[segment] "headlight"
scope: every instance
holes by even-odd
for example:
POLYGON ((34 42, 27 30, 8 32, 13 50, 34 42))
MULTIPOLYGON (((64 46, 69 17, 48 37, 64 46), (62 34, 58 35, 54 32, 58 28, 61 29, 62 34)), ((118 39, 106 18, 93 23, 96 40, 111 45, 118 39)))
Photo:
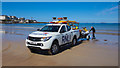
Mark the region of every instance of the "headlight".
POLYGON ((52 36, 48 37, 43 37, 42 36, 41 41, 45 41, 44 42, 49 40, 52 36))

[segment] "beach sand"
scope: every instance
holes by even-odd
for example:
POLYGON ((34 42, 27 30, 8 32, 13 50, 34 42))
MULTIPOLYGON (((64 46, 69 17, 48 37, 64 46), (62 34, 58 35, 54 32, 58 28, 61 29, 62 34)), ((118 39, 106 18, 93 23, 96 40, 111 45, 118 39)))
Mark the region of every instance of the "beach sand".
POLYGON ((15 41, 3 40, 2 58, 3 59, 2 61, 2 65, 5 66, 117 66, 118 64, 118 47, 116 46, 111 46, 104 43, 105 44, 100 44, 96 43, 101 41, 90 40, 92 41, 84 41, 77 45, 71 48, 70 48, 66 46, 62 48, 66 48, 66 49, 56 55, 44 55, 33 53, 31 53, 27 47, 25 45, 25 40, 19 40, 15 41))
POLYGON ((69 45, 67 45, 61 48, 62 49, 61 52, 55 55, 47 55, 32 53, 30 51, 25 45, 25 40, 29 32, 27 34, 21 33, 16 33, 5 32, 7 33, 2 33, 2 66, 118 66, 118 36, 116 35, 98 34, 96 34, 97 38, 97 40, 83 41, 79 43, 75 46, 70 48, 69 45))

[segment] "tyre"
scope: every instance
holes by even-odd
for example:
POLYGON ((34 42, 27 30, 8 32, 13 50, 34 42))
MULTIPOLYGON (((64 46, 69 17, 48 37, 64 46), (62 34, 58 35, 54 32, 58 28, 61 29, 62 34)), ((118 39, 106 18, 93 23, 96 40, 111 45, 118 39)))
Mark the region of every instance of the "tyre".
POLYGON ((37 51, 33 49, 29 49, 31 53, 36 53, 37 51))
POLYGON ((34 50, 30 47, 27 48, 29 49, 32 54, 34 51, 34 50))
POLYGON ((31 53, 35 52, 31 49, 29 49, 31 53))
POLYGON ((90 36, 87 36, 87 40, 91 39, 90 38, 90 36))
POLYGON ((72 46, 76 45, 77 43, 77 39, 74 37, 72 41, 72 46))
POLYGON ((53 42, 53 43, 49 52, 49 54, 54 55, 58 53, 60 48, 59 49, 59 45, 58 42, 53 42))

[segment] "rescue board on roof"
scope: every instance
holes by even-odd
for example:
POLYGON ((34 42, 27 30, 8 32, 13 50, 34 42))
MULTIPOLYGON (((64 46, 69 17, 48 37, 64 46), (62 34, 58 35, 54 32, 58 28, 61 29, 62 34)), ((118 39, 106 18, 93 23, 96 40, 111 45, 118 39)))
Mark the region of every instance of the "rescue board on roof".
POLYGON ((48 23, 59 24, 64 24, 75 23, 79 23, 75 21, 67 20, 67 17, 59 18, 53 17, 53 21, 48 23))

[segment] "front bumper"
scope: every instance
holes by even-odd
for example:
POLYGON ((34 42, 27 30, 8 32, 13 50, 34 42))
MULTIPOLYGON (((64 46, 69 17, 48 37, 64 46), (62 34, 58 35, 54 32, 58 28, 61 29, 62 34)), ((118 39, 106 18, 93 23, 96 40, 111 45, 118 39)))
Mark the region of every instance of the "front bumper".
POLYGON ((42 41, 36 41, 38 42, 28 40, 27 38, 26 40, 26 46, 29 47, 33 47, 38 48, 42 50, 46 50, 50 49, 52 44, 52 40, 50 38, 49 40, 44 42, 42 41))
POLYGON ((50 49, 44 49, 44 50, 40 48, 36 47, 28 46, 29 50, 33 53, 42 54, 48 54, 49 50, 50 49))
POLYGON ((49 49, 43 49, 36 47, 30 46, 26 46, 32 51, 49 51, 49 49))

